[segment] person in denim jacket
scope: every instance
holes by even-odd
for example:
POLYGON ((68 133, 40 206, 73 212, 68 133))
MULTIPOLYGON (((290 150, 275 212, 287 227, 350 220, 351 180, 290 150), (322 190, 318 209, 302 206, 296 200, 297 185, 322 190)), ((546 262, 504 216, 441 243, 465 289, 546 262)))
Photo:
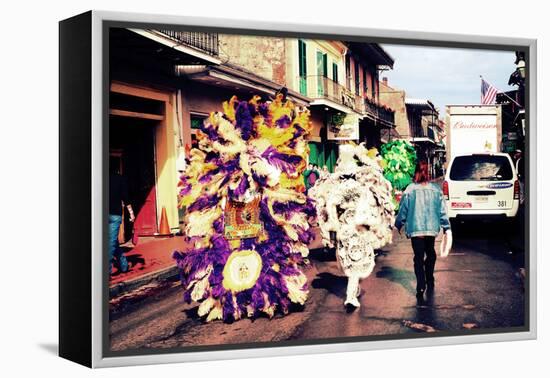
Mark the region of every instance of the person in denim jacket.
POLYGON ((420 161, 417 166, 413 183, 408 186, 402 196, 399 207, 399 211, 394 225, 400 233, 404 224, 406 236, 411 239, 414 256, 414 268, 417 281, 417 297, 421 298, 426 288, 433 291, 434 285, 434 271, 436 259, 436 254, 434 246, 435 238, 442 228, 445 232, 451 228, 447 213, 445 200, 441 189, 438 185, 429 182, 428 166, 426 162, 420 161))

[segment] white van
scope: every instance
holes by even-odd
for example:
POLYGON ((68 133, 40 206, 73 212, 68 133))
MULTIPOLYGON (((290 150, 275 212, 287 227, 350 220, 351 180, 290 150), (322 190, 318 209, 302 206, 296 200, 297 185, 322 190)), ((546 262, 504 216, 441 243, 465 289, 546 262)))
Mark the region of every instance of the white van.
POLYGON ((458 220, 470 218, 487 219, 509 219, 515 217, 518 211, 520 199, 520 187, 516 170, 512 160, 507 153, 480 153, 455 156, 451 161, 448 167, 442 189, 447 202, 448 215, 451 220, 458 220))

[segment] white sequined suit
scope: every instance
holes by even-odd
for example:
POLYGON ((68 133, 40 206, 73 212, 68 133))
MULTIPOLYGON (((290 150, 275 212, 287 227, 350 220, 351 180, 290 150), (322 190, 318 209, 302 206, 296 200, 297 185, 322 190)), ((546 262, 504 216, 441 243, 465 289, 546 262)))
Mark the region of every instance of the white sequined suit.
POLYGON ((334 247, 330 234, 331 230, 336 233, 336 246, 338 261, 348 280, 345 304, 359 307, 358 296, 360 292, 359 281, 371 274, 375 265, 374 250, 392 242, 392 226, 394 222, 394 207, 392 200, 391 184, 384 178, 378 157, 372 151, 370 153, 363 145, 346 144, 340 146, 339 157, 334 173, 320 179, 308 193, 315 201, 317 209, 321 234, 325 246, 334 247))

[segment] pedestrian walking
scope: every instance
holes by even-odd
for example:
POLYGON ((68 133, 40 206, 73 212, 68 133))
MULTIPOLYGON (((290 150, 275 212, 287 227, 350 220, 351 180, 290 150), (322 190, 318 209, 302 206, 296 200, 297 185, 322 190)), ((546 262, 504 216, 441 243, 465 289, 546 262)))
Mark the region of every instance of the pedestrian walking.
POLYGON ((113 263, 117 260, 119 272, 124 272, 128 271, 128 262, 119 245, 118 236, 123 217, 123 208, 126 207, 129 215, 130 222, 134 222, 135 219, 132 207, 128 198, 128 187, 126 178, 119 173, 116 164, 110 164, 109 191, 109 254, 110 271, 112 272, 113 263))
POLYGON ((307 168, 304 172, 305 185, 306 189, 306 193, 310 188, 314 186, 316 181, 318 180, 320 175, 316 168, 317 167, 313 164, 309 164, 307 168))
POLYGON ((407 187, 400 200, 399 211, 395 222, 395 226, 401 234, 401 228, 405 226, 406 236, 411 239, 414 256, 414 269, 417 282, 416 291, 418 299, 422 298, 426 289, 431 291, 435 288, 434 271, 436 259, 436 254, 434 246, 435 238, 442 228, 444 232, 450 231, 450 223, 447 213, 445 201, 441 188, 436 184, 429 182, 429 173, 428 164, 424 161, 420 161, 417 165, 413 183, 407 187))

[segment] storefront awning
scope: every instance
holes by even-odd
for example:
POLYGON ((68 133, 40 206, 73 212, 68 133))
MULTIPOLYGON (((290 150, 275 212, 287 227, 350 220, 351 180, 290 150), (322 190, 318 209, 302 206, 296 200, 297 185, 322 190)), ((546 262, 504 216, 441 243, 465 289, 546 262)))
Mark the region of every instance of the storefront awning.
MULTIPOLYGON (((192 80, 202 82, 206 84, 218 86, 231 89, 236 89, 247 90, 257 94, 264 94, 272 96, 281 89, 281 85, 278 84, 246 71, 238 68, 226 65, 209 66, 202 71, 194 74, 188 75, 188 78, 192 80)), ((292 90, 287 90, 287 97, 299 106, 308 106, 310 102, 308 98, 292 90)))
POLYGON ((311 107, 312 106, 324 106, 332 109, 338 112, 349 114, 356 114, 360 117, 362 118, 359 114, 355 112, 351 109, 343 105, 337 103, 328 99, 322 98, 318 98, 320 99, 315 99, 310 102, 311 107))
POLYGON ((410 142, 412 143, 419 144, 431 144, 435 146, 437 146, 437 143, 433 140, 431 138, 425 137, 413 137, 415 138, 411 138, 410 142))

